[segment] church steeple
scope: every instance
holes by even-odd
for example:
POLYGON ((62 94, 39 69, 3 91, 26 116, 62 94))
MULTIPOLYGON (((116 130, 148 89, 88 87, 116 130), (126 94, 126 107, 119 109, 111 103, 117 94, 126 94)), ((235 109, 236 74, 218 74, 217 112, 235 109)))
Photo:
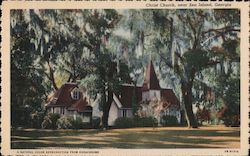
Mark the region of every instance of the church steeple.
POLYGON ((159 90, 161 89, 159 83, 159 82, 156 75, 152 61, 151 60, 147 67, 145 73, 144 81, 143 86, 143 88, 142 88, 144 91, 149 90, 159 90))

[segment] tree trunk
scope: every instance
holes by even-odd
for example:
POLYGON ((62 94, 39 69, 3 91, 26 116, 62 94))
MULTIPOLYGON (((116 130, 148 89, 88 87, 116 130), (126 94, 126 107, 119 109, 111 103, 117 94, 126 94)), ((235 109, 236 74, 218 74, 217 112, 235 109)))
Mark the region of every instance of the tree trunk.
POLYGON ((193 112, 192 103, 192 89, 191 85, 185 85, 183 86, 182 84, 182 91, 184 103, 186 116, 187 123, 189 128, 198 128, 198 125, 195 117, 193 112))
POLYGON ((136 82, 138 81, 135 81, 134 84, 133 94, 132 99, 132 107, 133 115, 136 116, 137 116, 138 107, 137 100, 137 87, 136 82))
POLYGON ((104 103, 103 110, 103 115, 102 119, 103 125, 104 128, 108 128, 108 124, 109 112, 113 99, 113 92, 109 91, 108 92, 108 98, 107 102, 104 103))
POLYGON ((58 90, 58 88, 55 82, 54 73, 54 71, 51 66, 48 60, 47 63, 49 67, 49 78, 55 90, 58 90))

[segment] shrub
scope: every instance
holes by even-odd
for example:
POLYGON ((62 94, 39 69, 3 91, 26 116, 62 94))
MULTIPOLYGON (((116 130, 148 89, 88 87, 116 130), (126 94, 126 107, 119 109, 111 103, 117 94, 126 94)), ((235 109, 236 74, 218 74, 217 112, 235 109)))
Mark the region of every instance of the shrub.
POLYGON ((196 117, 198 121, 198 122, 201 126, 204 121, 209 122, 211 119, 211 115, 210 111, 205 108, 201 109, 199 107, 196 113, 196 117))
POLYGON ((115 127, 118 128, 130 128, 135 126, 133 118, 121 117, 119 119, 118 117, 115 121, 115 127))
POLYGON ((162 117, 162 123, 160 123, 164 126, 174 126, 178 125, 178 121, 176 117, 175 116, 165 115, 162 117))
POLYGON ((236 113, 232 113, 232 110, 225 107, 221 109, 217 114, 218 119, 222 120, 225 125, 225 126, 229 127, 230 126, 235 127, 239 127, 240 125, 240 115, 236 113))
POLYGON ((77 116, 76 118, 70 117, 70 122, 72 126, 73 129, 79 129, 84 128, 87 126, 82 122, 82 118, 77 116))
POLYGON ((144 125, 142 121, 142 118, 144 117, 139 117, 137 116, 133 118, 134 122, 134 126, 137 127, 144 127, 144 125))
POLYGON ((41 128, 42 123, 45 115, 44 116, 44 112, 37 112, 37 111, 31 114, 31 124, 33 128, 41 128))
POLYGON ((44 119, 42 123, 42 128, 47 129, 56 129, 57 127, 57 123, 56 125, 58 118, 59 120, 60 116, 59 114, 52 113, 48 113, 44 118, 44 119))
POLYGON ((51 127, 52 123, 48 116, 45 116, 41 126, 43 129, 50 129, 52 126, 51 127))
POLYGON ((99 129, 97 128, 101 128, 100 127, 101 118, 100 117, 94 116, 92 119, 92 128, 99 129))
POLYGON ((230 127, 239 127, 240 123, 240 119, 239 115, 234 115, 230 117, 228 116, 227 116, 220 118, 223 122, 224 122, 225 126, 230 127))
POLYGON ((57 120, 56 124, 58 129, 68 129, 72 128, 71 119, 69 117, 63 116, 57 120))
POLYGON ((157 121, 154 117, 141 117, 129 118, 124 117, 120 118, 117 118, 115 122, 115 127, 118 128, 124 128, 141 127, 153 127, 157 126, 158 122, 157 121))
POLYGON ((135 123, 136 127, 154 127, 158 125, 157 119, 153 117, 139 117, 141 118, 137 118, 133 119, 135 120, 135 123))
POLYGON ((240 115, 234 115, 232 118, 232 122, 231 126, 234 127, 239 127, 240 125, 240 115))

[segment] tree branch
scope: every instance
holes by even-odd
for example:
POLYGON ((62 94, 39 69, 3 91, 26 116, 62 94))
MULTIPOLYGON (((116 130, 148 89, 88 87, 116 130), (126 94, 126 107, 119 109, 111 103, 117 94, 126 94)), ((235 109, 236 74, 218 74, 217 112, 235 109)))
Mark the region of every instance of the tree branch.
POLYGON ((163 61, 164 59, 164 63, 170 68, 173 69, 174 68, 172 64, 169 62, 168 61, 165 57, 160 54, 161 53, 157 51, 158 54, 163 61))
POLYGON ((235 31, 236 32, 240 32, 240 29, 236 29, 231 27, 223 27, 225 28, 214 29, 210 29, 206 31, 202 32, 203 35, 211 32, 214 32, 218 34, 219 33, 225 33, 235 31))
POLYGON ((54 76, 54 72, 48 60, 47 62, 49 69, 49 76, 53 86, 55 90, 58 90, 58 88, 55 82, 54 76))
POLYGON ((183 63, 184 59, 180 54, 180 53, 175 52, 175 56, 177 56, 183 63))
POLYGON ((221 61, 210 61, 205 64, 206 68, 207 66, 211 66, 221 63, 221 61))

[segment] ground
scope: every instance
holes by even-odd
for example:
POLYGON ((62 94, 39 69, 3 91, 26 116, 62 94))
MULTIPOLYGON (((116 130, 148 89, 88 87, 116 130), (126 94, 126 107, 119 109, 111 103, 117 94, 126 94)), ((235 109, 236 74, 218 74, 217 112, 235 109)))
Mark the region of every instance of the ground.
POLYGON ((21 129, 12 131, 11 144, 11 148, 17 149, 30 148, 28 149, 41 148, 60 148, 64 147, 77 148, 143 148, 240 148, 240 128, 235 128, 219 126, 210 126, 208 127, 201 127, 198 129, 189 129, 185 127, 172 127, 150 128, 138 128, 124 129, 96 130, 49 130, 25 129, 21 129))

